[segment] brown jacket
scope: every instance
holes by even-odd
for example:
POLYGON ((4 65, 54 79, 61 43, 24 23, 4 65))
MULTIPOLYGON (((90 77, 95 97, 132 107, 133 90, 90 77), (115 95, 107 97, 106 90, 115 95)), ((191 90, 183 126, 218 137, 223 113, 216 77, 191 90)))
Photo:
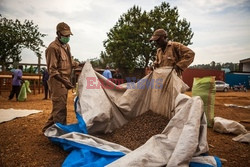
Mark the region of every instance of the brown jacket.
POLYGON ((168 41, 167 47, 166 48, 163 53, 162 48, 158 48, 157 51, 156 55, 156 59, 154 63, 156 67, 171 66, 177 65, 182 71, 186 69, 193 61, 195 53, 190 49, 184 45, 180 43, 176 42, 168 41))
POLYGON ((70 46, 68 44, 64 45, 61 44, 57 38, 52 42, 46 50, 46 58, 47 66, 50 77, 52 77, 58 74, 65 78, 67 78, 69 79, 73 68, 77 66, 78 66, 78 62, 73 61, 72 58, 70 50, 70 46))
POLYGON ((58 95, 67 93, 67 90, 63 84, 55 79, 54 76, 58 74, 63 78, 68 81, 70 81, 70 76, 72 72, 72 68, 76 67, 80 64, 77 62, 73 61, 70 51, 70 47, 68 44, 64 45, 62 45, 59 41, 57 37, 48 47, 45 52, 46 56, 47 67, 49 75, 49 81, 48 81, 50 89, 52 92, 52 97, 55 92, 52 90, 55 90, 59 88, 64 88, 64 91, 58 91, 58 95))

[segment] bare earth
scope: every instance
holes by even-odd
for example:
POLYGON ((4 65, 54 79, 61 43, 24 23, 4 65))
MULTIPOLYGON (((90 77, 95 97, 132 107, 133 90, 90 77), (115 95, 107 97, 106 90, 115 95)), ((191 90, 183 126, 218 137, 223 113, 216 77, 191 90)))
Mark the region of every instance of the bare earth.
MULTIPOLYGON (((61 166, 68 153, 61 148, 51 142, 42 134, 41 130, 49 115, 52 105, 50 100, 40 100, 43 98, 43 94, 29 94, 26 102, 17 102, 13 99, 12 101, 7 101, 9 92, 3 92, 0 96, 0 108, 5 109, 11 108, 18 109, 32 109, 43 110, 43 112, 25 117, 19 118, 0 124, 0 167, 15 167, 20 166, 39 167, 43 166, 50 167, 54 167, 61 166)), ((231 139, 236 135, 228 134, 221 134, 213 131, 212 128, 208 128, 208 143, 211 145, 209 153, 211 154, 227 160, 223 164, 223 166, 232 167, 245 167, 250 166, 250 144, 235 142, 231 139)), ((215 116, 219 116, 228 119, 238 121, 250 119, 250 109, 227 107, 223 104, 233 104, 245 106, 250 104, 250 91, 246 92, 216 92, 215 112, 215 116)), ((73 100, 74 96, 69 91, 68 108, 68 124, 77 123, 73 109, 73 100)), ((242 123, 249 132, 250 130, 250 123, 242 123)), ((187 92, 188 95, 191 95, 191 92, 187 92)))

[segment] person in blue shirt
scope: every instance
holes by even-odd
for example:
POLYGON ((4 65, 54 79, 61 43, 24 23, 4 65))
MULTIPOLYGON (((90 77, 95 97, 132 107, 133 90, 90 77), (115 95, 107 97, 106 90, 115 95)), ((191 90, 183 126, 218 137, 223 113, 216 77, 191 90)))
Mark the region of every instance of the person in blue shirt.
POLYGON ((112 74, 110 70, 109 71, 110 67, 108 66, 106 66, 106 68, 102 75, 108 79, 112 79, 112 74))
POLYGON ((18 101, 18 96, 20 92, 22 83, 23 82, 22 78, 23 74, 22 72, 23 68, 21 64, 20 66, 19 64, 18 69, 13 70, 12 75, 12 89, 9 96, 8 100, 14 99, 13 98, 16 94, 16 101, 18 101))

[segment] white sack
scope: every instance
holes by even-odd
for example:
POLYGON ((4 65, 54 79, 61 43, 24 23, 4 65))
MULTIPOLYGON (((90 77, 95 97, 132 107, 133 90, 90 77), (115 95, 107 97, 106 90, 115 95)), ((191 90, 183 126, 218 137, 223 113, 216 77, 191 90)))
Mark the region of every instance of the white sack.
POLYGON ((250 132, 245 133, 247 134, 242 134, 238 136, 233 138, 232 140, 240 142, 243 142, 250 143, 250 132))
POLYGON ((207 134, 207 124, 205 115, 203 109, 203 103, 200 97, 196 96, 196 97, 191 98, 185 95, 180 94, 177 98, 178 100, 177 104, 182 106, 177 106, 178 110, 176 115, 172 118, 166 127, 161 134, 156 135, 150 138, 145 144, 121 158, 112 163, 107 166, 112 167, 125 167, 130 166, 143 167, 162 166, 164 165, 176 167, 177 166, 188 166, 193 156, 197 156, 208 151, 208 146, 206 138, 207 134))
POLYGON ((172 70, 172 67, 165 67, 157 69, 137 82, 138 83, 127 83, 122 86, 116 85, 108 80, 100 74, 94 71, 90 63, 87 62, 84 67, 78 80, 79 92, 79 100, 77 104, 77 112, 81 115, 85 122, 89 133, 91 134, 100 132, 105 133, 112 132, 114 129, 119 128, 131 119, 148 111, 152 111, 165 116, 170 119, 175 115, 174 109, 175 105, 175 99, 180 92, 185 92, 189 87, 177 76, 175 71, 172 70))
POLYGON ((236 134, 238 135, 243 133, 247 133, 247 131, 243 125, 235 121, 226 119, 219 117, 215 117, 214 119, 214 123, 213 130, 218 132, 221 133, 231 133, 236 134))

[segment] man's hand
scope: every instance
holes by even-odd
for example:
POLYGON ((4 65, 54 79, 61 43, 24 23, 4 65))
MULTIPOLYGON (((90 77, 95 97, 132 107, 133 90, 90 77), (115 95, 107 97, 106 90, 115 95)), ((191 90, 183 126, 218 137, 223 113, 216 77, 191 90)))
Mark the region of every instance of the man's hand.
POLYGON ((68 89, 72 89, 74 87, 72 83, 71 82, 66 80, 59 75, 56 75, 54 76, 55 78, 56 79, 62 83, 63 83, 66 88, 68 89))
POLYGON ((74 87, 72 83, 70 82, 65 82, 64 84, 67 89, 72 89, 74 87))
POLYGON ((178 75, 181 75, 183 70, 179 67, 176 65, 174 65, 174 68, 178 75))

